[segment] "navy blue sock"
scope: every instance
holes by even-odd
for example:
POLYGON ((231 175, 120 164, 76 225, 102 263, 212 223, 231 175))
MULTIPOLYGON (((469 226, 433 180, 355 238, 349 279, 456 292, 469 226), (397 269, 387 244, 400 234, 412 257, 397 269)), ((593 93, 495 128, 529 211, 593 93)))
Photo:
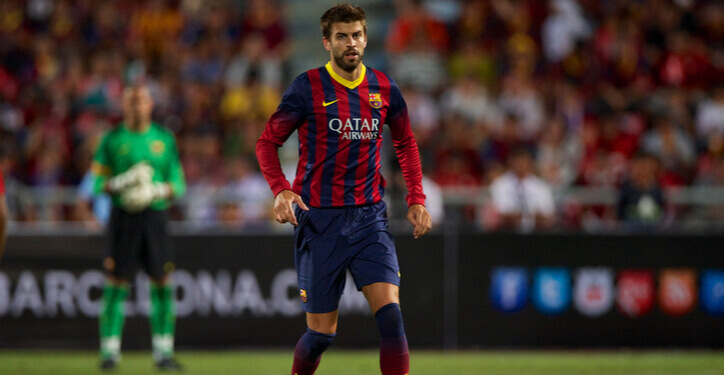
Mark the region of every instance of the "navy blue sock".
POLYGON ((295 349, 294 359, 292 371, 292 375, 309 375, 313 374, 319 364, 322 353, 330 346, 335 334, 330 335, 314 331, 308 328, 306 333, 300 338, 295 349))
POLYGON ((404 375, 409 373, 409 352, 407 340, 404 329, 402 315, 399 305, 395 302, 382 307, 375 313, 375 317, 381 337, 380 356, 380 366, 382 375, 404 375))

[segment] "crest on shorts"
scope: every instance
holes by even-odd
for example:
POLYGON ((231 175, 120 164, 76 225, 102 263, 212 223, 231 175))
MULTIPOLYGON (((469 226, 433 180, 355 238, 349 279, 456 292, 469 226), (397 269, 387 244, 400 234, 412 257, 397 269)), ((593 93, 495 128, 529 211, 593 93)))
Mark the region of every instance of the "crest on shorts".
POLYGON ((382 107, 382 101, 381 94, 379 93, 370 93, 369 96, 369 101, 372 107, 377 109, 382 107))
POLYGON ((302 289, 300 289, 300 297, 303 303, 305 303, 307 300, 307 294, 306 290, 302 289))

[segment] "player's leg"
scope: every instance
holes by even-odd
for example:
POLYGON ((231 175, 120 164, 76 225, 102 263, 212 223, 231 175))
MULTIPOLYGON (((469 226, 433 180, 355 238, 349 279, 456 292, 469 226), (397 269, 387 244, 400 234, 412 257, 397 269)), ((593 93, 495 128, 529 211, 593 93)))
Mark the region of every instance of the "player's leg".
POLYGON ((337 309, 340 297, 344 288, 345 276, 348 261, 342 251, 337 251, 341 222, 340 218, 345 211, 341 209, 317 210, 311 207, 310 211, 297 210, 296 215, 299 223, 295 230, 295 263, 298 275, 298 282, 303 310, 307 313, 307 329, 296 345, 292 370, 293 375, 313 375, 320 362, 322 354, 331 344, 336 332, 338 315, 337 309))
POLYGON ((109 252, 103 263, 107 276, 101 299, 99 315, 100 352, 101 360, 101 367, 105 369, 112 369, 120 359, 120 353, 125 316, 124 311, 124 304, 129 292, 129 280, 136 268, 136 262, 141 238, 133 223, 129 218, 127 213, 114 209, 111 216, 108 228, 109 252))
POLYGON ((101 367, 105 369, 114 368, 120 359, 120 353, 123 327, 125 318, 124 311, 124 302, 128 296, 129 288, 129 284, 127 279, 118 279, 109 275, 104 286, 101 300, 99 316, 100 352, 101 362, 101 367))
POLYGON ((399 304, 399 286, 392 284, 379 282, 364 286, 362 290, 370 305, 375 317, 380 336, 380 366, 382 375, 404 375, 409 373, 409 349, 403 323, 402 313, 399 304))
POLYGON ((174 291, 170 276, 174 269, 173 260, 173 253, 170 237, 167 232, 167 219, 165 211, 148 210, 143 213, 146 217, 145 245, 142 259, 144 263, 145 269, 151 280, 149 287, 150 303, 150 313, 149 317, 152 336, 152 350, 154 360, 158 367, 166 369, 178 369, 182 366, 174 359, 174 342, 176 315, 174 291))
POLYGON ((337 310, 327 313, 306 313, 307 323, 307 332, 299 339, 295 349, 292 373, 294 375, 301 375, 314 374, 320 362, 322 353, 330 346, 336 333, 338 315, 338 311, 337 310))
POLYGON ((182 366, 174 359, 174 346, 176 314, 174 292, 173 287, 168 277, 161 278, 152 278, 150 285, 150 303, 151 309, 149 317, 152 334, 152 350, 154 361, 158 367, 166 369, 178 369, 182 366))
POLYGON ((362 291, 367 299, 374 314, 381 338, 380 347, 380 366, 382 375, 404 375, 409 373, 409 355, 407 339, 404 331, 402 315, 399 304, 399 291, 400 275, 398 262, 392 235, 387 231, 388 225, 385 202, 380 202, 374 205, 357 209, 356 214, 356 222, 365 223, 355 234, 359 250, 350 264, 350 270, 355 281, 357 288, 362 291))

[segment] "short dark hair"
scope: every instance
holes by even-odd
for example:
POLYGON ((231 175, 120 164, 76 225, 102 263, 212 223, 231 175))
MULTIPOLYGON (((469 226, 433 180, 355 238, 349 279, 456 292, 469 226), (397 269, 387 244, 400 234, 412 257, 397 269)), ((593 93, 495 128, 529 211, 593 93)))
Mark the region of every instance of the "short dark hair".
POLYGON ((528 159, 533 159, 534 156, 530 150, 522 146, 521 146, 512 150, 509 155, 509 160, 513 160, 522 157, 524 157, 528 159))
POLYGON ((346 4, 338 4, 327 10, 320 19, 321 30, 324 37, 329 39, 331 35, 330 36, 332 25, 335 23, 350 23, 360 21, 362 24, 365 35, 367 32, 367 27, 364 10, 360 7, 345 3, 346 4))

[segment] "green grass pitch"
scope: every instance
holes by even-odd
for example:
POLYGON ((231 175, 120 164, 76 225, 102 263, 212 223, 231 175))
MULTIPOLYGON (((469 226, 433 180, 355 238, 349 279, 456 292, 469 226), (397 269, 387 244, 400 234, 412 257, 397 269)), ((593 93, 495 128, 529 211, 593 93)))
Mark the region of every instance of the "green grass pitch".
MULTIPOLYGON (((667 375, 671 374, 694 375, 723 374, 723 351, 717 351, 485 351, 470 351, 448 352, 418 350, 411 353, 411 375, 512 375, 542 374, 583 375, 615 374, 620 375, 667 375)), ((248 350, 207 352, 201 351, 179 351, 178 357, 186 367, 184 374, 232 374, 271 375, 290 374, 292 351, 262 351, 248 350)), ((0 374, 35 375, 70 374, 77 375, 102 373, 97 368, 97 353, 89 351, 26 351, 0 350, 0 374)), ((325 353, 317 375, 370 375, 379 374, 377 352, 334 349, 325 353)), ((119 369, 113 374, 158 374, 152 366, 150 352, 125 352, 119 369)))

